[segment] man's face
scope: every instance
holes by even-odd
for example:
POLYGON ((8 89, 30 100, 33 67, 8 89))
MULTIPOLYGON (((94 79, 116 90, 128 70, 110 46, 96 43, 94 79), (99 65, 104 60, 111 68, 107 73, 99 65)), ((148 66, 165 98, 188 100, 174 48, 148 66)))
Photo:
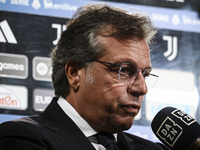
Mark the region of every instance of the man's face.
MULTIPOLYGON (((80 83, 79 89, 76 96, 76 104, 75 108, 79 113, 96 131, 100 131, 111 132, 113 133, 128 129, 132 126, 133 121, 135 117, 138 113, 141 107, 143 99, 143 96, 147 93, 147 89, 144 77, 143 77, 141 71, 135 81, 127 84, 127 82, 121 81, 117 78, 114 78, 111 71, 108 67, 97 62, 94 62, 94 66, 86 71, 80 83)), ((110 37, 105 38, 101 37, 101 42, 105 45, 107 53, 103 56, 97 60, 101 61, 118 64, 124 63, 128 63, 132 64, 138 68, 144 69, 151 66, 149 51, 148 45, 145 40, 138 40, 134 39, 128 40, 120 40, 120 41, 110 37)))

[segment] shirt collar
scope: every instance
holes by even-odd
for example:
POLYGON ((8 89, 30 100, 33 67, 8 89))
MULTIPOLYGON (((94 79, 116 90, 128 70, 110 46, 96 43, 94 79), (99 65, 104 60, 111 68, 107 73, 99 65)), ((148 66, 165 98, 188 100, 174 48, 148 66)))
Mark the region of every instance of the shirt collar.
POLYGON ((84 120, 74 108, 68 101, 61 97, 60 96, 57 102, 58 104, 66 114, 67 115, 72 119, 82 132, 83 132, 86 137, 92 136, 93 135, 98 133, 84 120))

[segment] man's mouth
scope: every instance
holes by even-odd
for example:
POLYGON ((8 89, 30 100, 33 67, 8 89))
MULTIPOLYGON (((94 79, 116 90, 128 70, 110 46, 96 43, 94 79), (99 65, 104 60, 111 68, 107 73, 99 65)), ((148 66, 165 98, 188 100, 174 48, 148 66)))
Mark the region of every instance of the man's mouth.
POLYGON ((135 105, 129 104, 131 105, 121 105, 121 107, 125 113, 133 115, 139 114, 138 113, 140 109, 140 106, 139 105, 135 105))

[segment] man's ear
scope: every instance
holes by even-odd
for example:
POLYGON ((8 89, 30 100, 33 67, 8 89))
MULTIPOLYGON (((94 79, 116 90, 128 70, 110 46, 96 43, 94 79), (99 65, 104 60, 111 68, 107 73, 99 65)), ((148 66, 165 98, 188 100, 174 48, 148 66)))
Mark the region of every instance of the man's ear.
POLYGON ((75 62, 68 62, 65 66, 65 72, 67 76, 70 87, 72 89, 76 92, 77 90, 78 92, 80 82, 81 72, 81 67, 82 69, 81 65, 75 62))

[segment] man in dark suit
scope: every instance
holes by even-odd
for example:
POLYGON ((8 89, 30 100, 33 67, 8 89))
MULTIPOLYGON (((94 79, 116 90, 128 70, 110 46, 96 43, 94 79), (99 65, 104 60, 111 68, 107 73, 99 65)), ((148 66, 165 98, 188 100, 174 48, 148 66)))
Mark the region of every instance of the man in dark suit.
POLYGON ((96 5, 81 7, 67 24, 67 30, 63 32, 57 45, 53 50, 51 54, 53 71, 52 75, 52 79, 56 97, 52 101, 46 109, 41 115, 28 117, 0 124, 0 150, 77 150, 81 149, 88 150, 115 150, 160 150, 167 149, 161 144, 157 144, 133 135, 123 132, 131 127, 134 119, 138 113, 142 105, 143 97, 147 92, 147 86, 145 78, 154 78, 158 77, 151 74, 151 65, 149 47, 151 40, 156 32, 149 18, 143 14, 130 14, 123 10, 104 5, 96 5))

